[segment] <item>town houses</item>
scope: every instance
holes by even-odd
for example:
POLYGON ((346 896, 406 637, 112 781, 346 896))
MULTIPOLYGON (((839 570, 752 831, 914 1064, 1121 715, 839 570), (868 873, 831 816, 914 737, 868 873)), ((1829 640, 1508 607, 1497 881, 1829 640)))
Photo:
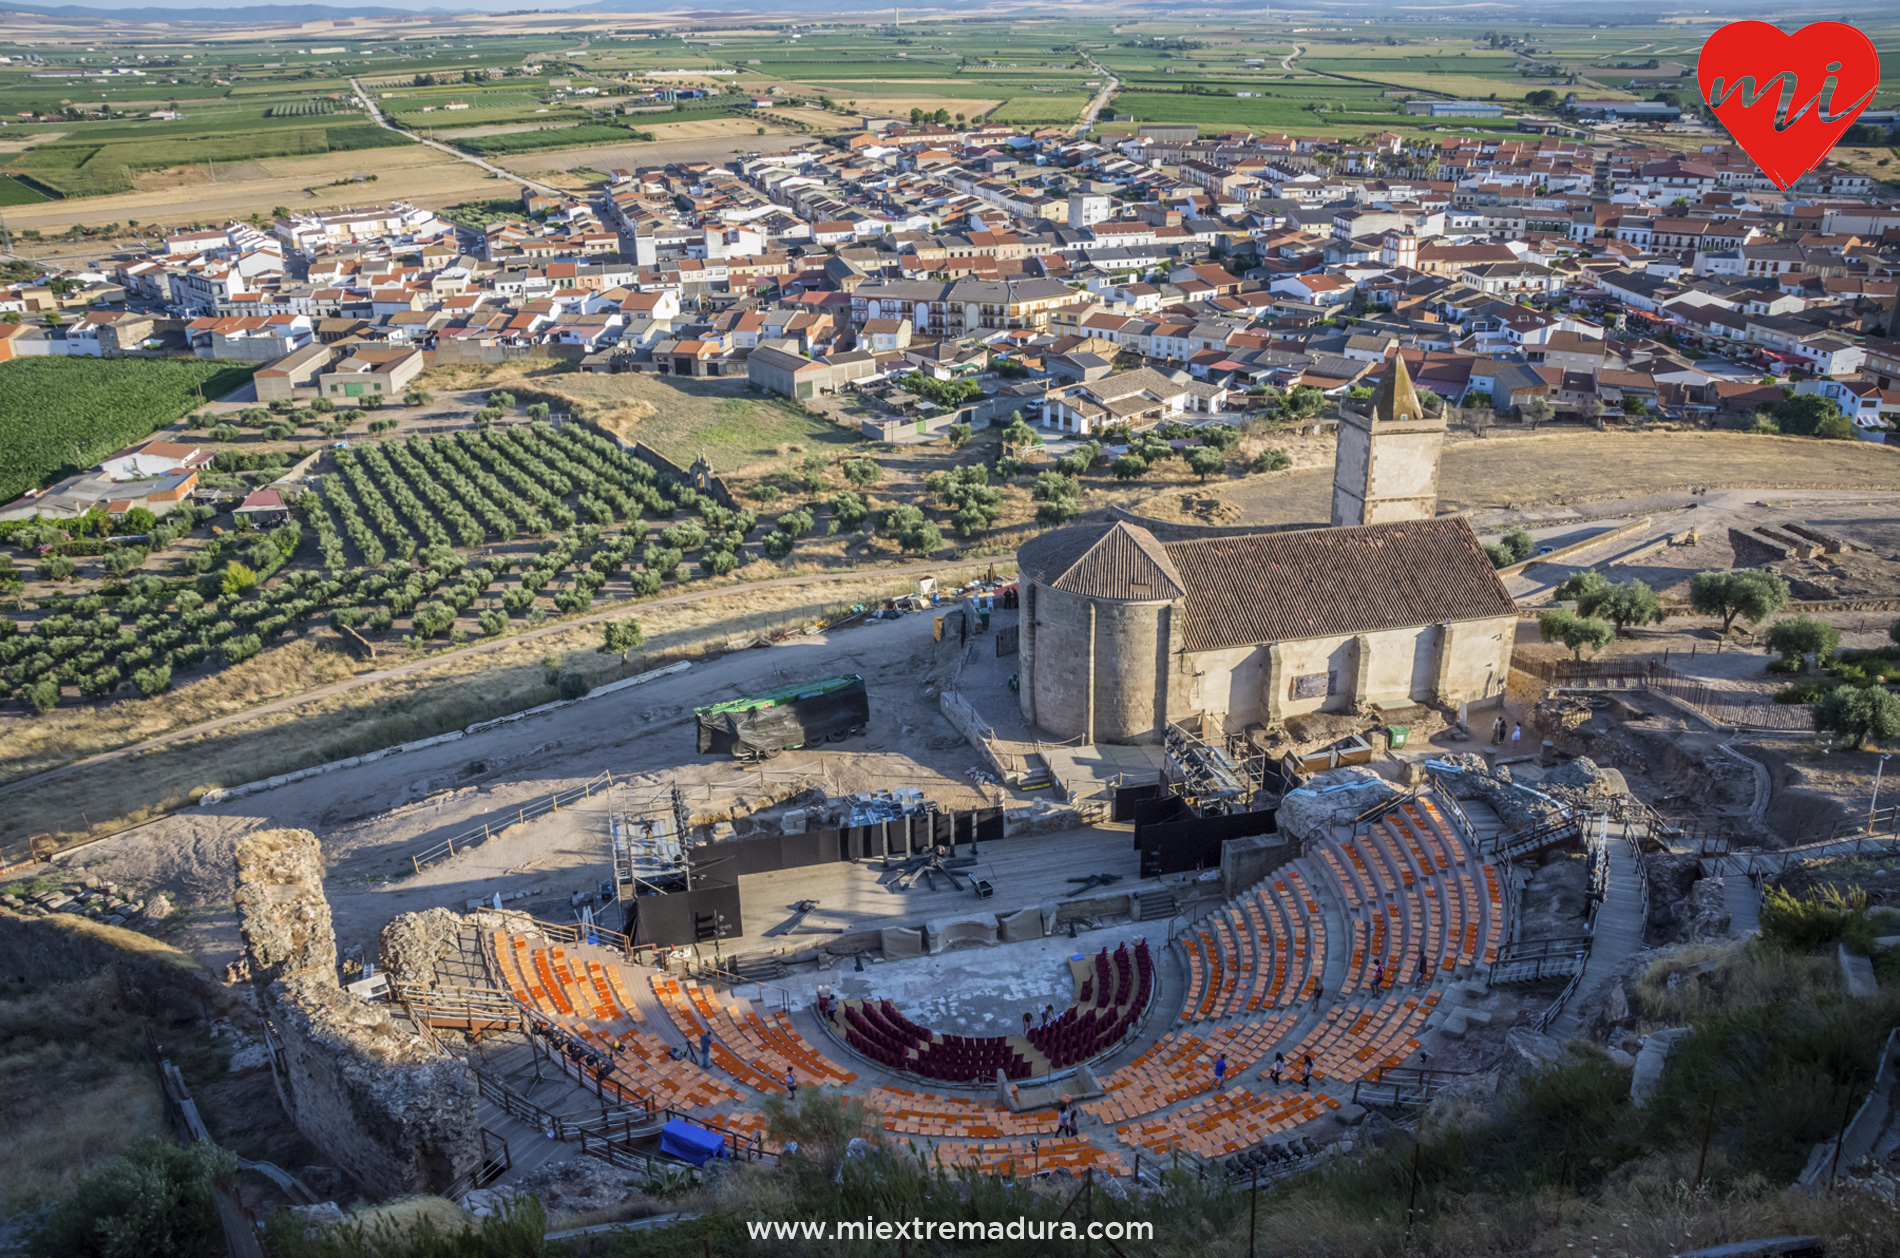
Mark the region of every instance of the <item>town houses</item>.
POLYGON ((1685 154, 1630 138, 1614 147, 1557 135, 1375 134, 1350 140, 1138 126, 1089 132, 896 123, 721 161, 613 169, 593 192, 556 196, 524 189, 517 213, 487 214, 474 227, 404 202, 178 229, 142 257, 123 256, 0 291, 0 312, 81 311, 76 321, 30 319, 0 328, 0 355, 173 353, 267 362, 260 389, 322 390, 340 403, 392 390, 423 367, 524 354, 570 361, 587 370, 737 378, 817 404, 835 393, 884 390, 912 375, 978 383, 958 411, 974 423, 1019 416, 1064 435, 1233 420, 1289 389, 1363 399, 1401 358, 1422 397, 1512 418, 1574 413, 1603 424, 1659 417, 1709 421, 1759 402, 1763 380, 1833 398, 1872 437, 1900 413, 1895 311, 1900 284, 1900 214, 1866 177, 1825 161, 1787 193, 1775 189, 1737 148, 1715 142, 1685 154))

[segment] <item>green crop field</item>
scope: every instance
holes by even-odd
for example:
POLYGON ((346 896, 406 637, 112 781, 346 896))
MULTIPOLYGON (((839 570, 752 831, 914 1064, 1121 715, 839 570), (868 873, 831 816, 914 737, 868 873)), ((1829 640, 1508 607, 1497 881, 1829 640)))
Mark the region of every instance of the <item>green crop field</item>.
POLYGON ((230 131, 194 136, 166 136, 163 142, 114 141, 103 145, 63 143, 43 145, 14 157, 4 168, 4 174, 26 178, 63 196, 78 197, 131 191, 134 172, 200 162, 223 162, 398 146, 412 142, 403 136, 349 116, 338 122, 319 124, 301 118, 302 126, 261 129, 248 133, 230 131))
POLYGON ((13 178, 0 176, 0 207, 13 206, 37 203, 50 199, 42 192, 13 178))
POLYGON ((628 142, 653 139, 652 134, 617 125, 597 124, 583 124, 578 126, 557 127, 460 139, 456 143, 466 150, 484 156, 502 156, 556 149, 628 142))
POLYGON ((227 394, 244 384, 259 366, 209 360, 99 359, 80 357, 32 357, 0 363, 0 501, 10 501, 26 490, 93 465, 115 451, 142 439, 201 404, 227 394))
POLYGON ((1006 101, 989 115, 987 120, 1018 125, 1067 125, 1075 123, 1091 98, 1088 94, 1034 94, 1014 97, 1006 101))

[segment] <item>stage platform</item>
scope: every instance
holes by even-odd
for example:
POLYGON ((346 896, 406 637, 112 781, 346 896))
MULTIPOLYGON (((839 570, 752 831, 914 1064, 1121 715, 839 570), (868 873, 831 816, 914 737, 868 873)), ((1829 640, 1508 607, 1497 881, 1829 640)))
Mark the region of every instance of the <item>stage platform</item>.
MULTIPOLYGON (((740 877, 744 935, 722 942, 724 951, 799 948, 821 944, 831 935, 784 932, 797 900, 817 900, 819 906, 803 918, 803 925, 856 931, 918 925, 935 918, 968 913, 1004 914, 1083 894, 1114 894, 1161 883, 1139 881, 1139 855, 1127 828, 1087 828, 1036 836, 1016 837, 980 845, 975 864, 954 870, 964 887, 954 889, 938 874, 934 891, 919 876, 906 891, 896 886, 900 860, 887 871, 879 859, 833 862, 740 877), (1120 882, 1080 892, 1081 885, 1067 880, 1095 874, 1120 875, 1120 882), (991 898, 979 899, 969 887, 974 879, 987 880, 995 890, 991 898)), ((969 844, 957 847, 958 856, 969 856, 969 844)))
POLYGON ((1162 782, 1169 769, 1168 755, 1162 746, 1090 744, 1079 746, 1045 746, 1040 753, 1056 779, 1068 785, 1075 796, 1106 795, 1115 784, 1152 785, 1162 782))

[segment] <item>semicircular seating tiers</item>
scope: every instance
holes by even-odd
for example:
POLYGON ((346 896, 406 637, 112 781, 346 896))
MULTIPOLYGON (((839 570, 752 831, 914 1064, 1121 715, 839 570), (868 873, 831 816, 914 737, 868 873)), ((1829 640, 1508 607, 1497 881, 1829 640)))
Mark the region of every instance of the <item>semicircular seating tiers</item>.
POLYGON ((1009 1080, 1027 1079, 1072 1067, 1110 1049, 1129 1034, 1147 1006, 1154 987, 1154 961, 1145 939, 1131 948, 1124 943, 1111 953, 1106 947, 1084 964, 1071 963, 1079 979, 1074 1000, 1058 1017, 1021 1035, 974 1037, 938 1033, 909 1020, 889 1001, 842 1000, 831 1015, 832 1027, 850 1047, 880 1065, 947 1082, 992 1081, 999 1070, 1009 1080))

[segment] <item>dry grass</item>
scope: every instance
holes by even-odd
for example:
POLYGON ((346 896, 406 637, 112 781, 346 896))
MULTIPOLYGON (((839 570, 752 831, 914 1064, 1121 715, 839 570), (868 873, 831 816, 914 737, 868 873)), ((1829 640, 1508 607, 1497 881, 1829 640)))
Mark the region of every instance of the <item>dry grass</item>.
MULTIPOLYGON (((1860 442, 1835 442, 1793 437, 1764 437, 1724 432, 1599 433, 1592 431, 1566 431, 1552 434, 1461 442, 1448 447, 1443 458, 1439 490, 1439 510, 1469 510, 1640 494, 1690 487, 1889 489, 1900 482, 1900 449, 1860 442)), ((1331 456, 1323 465, 1242 479, 1220 495, 1241 508, 1248 523, 1279 523, 1326 518, 1331 456)))
POLYGON ((398 199, 436 208, 475 198, 499 196, 506 189, 479 168, 422 145, 244 163, 244 169, 265 177, 231 180, 221 166, 217 183, 180 185, 116 195, 47 202, 7 208, 9 227, 60 230, 71 224, 95 225, 137 219, 147 223, 177 224, 269 213, 279 204, 303 211, 398 199), (375 184, 335 184, 335 180, 371 170, 379 176, 375 184))
MULTIPOLYGON (((137 756, 91 765, 9 794, 0 817, 0 845, 49 832, 64 844, 183 803, 210 787, 241 783, 443 732, 551 700, 543 656, 560 656, 563 668, 583 672, 598 684, 667 662, 723 654, 732 641, 810 625, 849 605, 914 589, 913 583, 886 573, 847 573, 803 586, 745 586, 732 579, 694 584, 725 589, 719 596, 689 602, 626 606, 647 633, 644 652, 627 663, 596 653, 602 632, 598 624, 578 624, 485 653, 451 652, 413 672, 352 687, 171 742, 137 756)), ((940 580, 963 579, 987 570, 989 560, 934 565, 940 580)), ((823 567, 756 564, 743 572, 768 577, 816 575, 823 567)), ((298 643, 256 658, 266 669, 274 655, 308 644, 298 643)))
POLYGON ((285 645, 182 686, 164 699, 149 702, 131 698, 105 705, 58 709, 43 717, 12 716, 0 723, 0 761, 8 766, 8 779, 27 776, 96 752, 133 743, 174 730, 230 714, 352 676, 358 670, 350 657, 306 639, 285 645))
POLYGON ((143 1135, 163 1133, 164 1113, 138 1026, 124 1008, 116 985, 108 975, 29 993, 0 1001, 0 1114, 5 1114, 5 1139, 0 1142, 0 1216, 64 1194, 82 1177, 143 1135))
POLYGON ((1641 973, 1629 987, 1630 1008, 1646 1027, 1681 1026, 1714 1013, 1810 999, 1816 992, 1841 986, 1840 970, 1830 957, 1797 956, 1731 940, 1674 948, 1641 973))

